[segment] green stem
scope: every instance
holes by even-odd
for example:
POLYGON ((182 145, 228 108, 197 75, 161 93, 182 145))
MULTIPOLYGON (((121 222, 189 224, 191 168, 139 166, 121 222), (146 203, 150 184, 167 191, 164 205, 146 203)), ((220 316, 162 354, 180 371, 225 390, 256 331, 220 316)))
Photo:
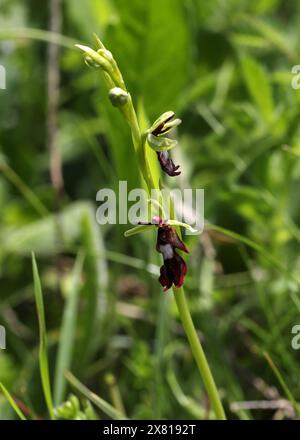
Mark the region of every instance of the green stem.
POLYGON ((217 418, 221 420, 226 420, 225 414, 219 395, 213 376, 200 341, 193 323, 183 288, 174 288, 173 289, 175 300, 177 305, 181 320, 193 354, 210 400, 217 418))
POLYGON ((155 186, 152 174, 146 157, 145 148, 146 138, 146 134, 141 134, 140 128, 138 122, 137 116, 133 105, 131 97, 127 103, 124 107, 123 113, 131 129, 132 139, 136 154, 138 159, 141 172, 146 184, 150 196, 151 190, 155 186))

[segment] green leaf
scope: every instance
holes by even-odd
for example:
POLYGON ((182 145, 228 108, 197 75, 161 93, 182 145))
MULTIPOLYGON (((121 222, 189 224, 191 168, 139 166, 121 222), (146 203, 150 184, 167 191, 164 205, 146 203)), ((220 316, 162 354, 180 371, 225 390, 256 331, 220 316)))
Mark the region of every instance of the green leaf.
POLYGON ((51 419, 54 419, 53 406, 51 390, 49 374, 48 358, 47 351, 47 339, 45 319, 43 297, 40 279, 34 253, 32 253, 32 266, 33 272, 34 290, 36 305, 37 312, 39 324, 39 336, 40 340, 39 351, 39 362, 42 385, 47 406, 49 413, 51 419))
POLYGON ((124 236, 127 237, 138 234, 143 232, 148 231, 152 229, 154 229, 157 227, 154 225, 150 225, 151 224, 147 225, 138 225, 126 231, 125 230, 124 236))
POLYGON ((81 328, 81 337, 79 342, 77 355, 81 360, 81 367, 85 367, 96 347, 98 347, 102 340, 101 336, 102 326, 105 316, 106 308, 102 306, 108 302, 107 292, 108 276, 108 269, 106 259, 106 253, 100 226, 95 222, 95 217, 90 215, 88 212, 83 212, 80 224, 81 230, 81 241, 85 257, 84 265, 85 279, 82 296, 83 303, 79 321, 81 328))
POLYGON ((297 61, 297 52, 293 46, 294 46, 293 42, 288 34, 283 29, 279 29, 272 24, 268 23, 268 22, 254 16, 244 15, 242 20, 249 25, 249 24, 260 34, 264 37, 266 41, 271 43, 276 49, 280 51, 292 60, 297 61))
POLYGON ((87 2, 80 2, 72 0, 65 0, 65 11, 66 15, 70 21, 71 25, 79 31, 82 38, 86 39, 91 37, 91 30, 97 30, 97 32, 103 32, 112 16, 113 11, 112 6, 112 2, 109 0, 101 0, 101 3, 97 0, 90 0, 87 2))
POLYGON ((247 88, 250 95, 253 101, 256 105, 261 115, 266 123, 272 122, 273 118, 274 110, 274 106, 272 93, 272 89, 270 84, 270 80, 266 71, 262 65, 258 63, 255 59, 249 57, 245 58, 242 58, 241 62, 242 70, 247 88))
POLYGON ((290 270, 283 265, 282 262, 277 259, 273 254, 268 251, 262 246, 247 237, 222 227, 209 223, 205 223, 205 229, 212 230, 219 232, 239 242, 243 243, 256 251, 262 255, 266 260, 270 264, 275 268, 282 274, 283 274, 298 285, 300 284, 300 280, 296 276, 290 272, 290 270))
POLYGON ((131 0, 129 9, 128 3, 121 0, 115 0, 116 10, 119 14, 119 21, 109 28, 107 32, 108 38, 106 42, 107 48, 113 52, 121 70, 124 74, 128 88, 133 97, 143 97, 145 106, 150 117, 154 119, 160 114, 170 108, 176 107, 180 92, 187 82, 189 53, 187 24, 184 11, 184 3, 180 0, 153 0, 149 1, 131 0))
POLYGON ((80 279, 83 263, 83 255, 80 253, 77 258, 71 276, 71 284, 67 292, 67 299, 63 315, 60 334, 54 381, 54 404, 57 406, 62 403, 65 397, 66 385, 66 381, 64 375, 64 371, 70 368, 72 360, 72 355, 74 350, 78 305, 80 286, 80 279))
POLYGON ((69 246, 73 246, 75 241, 80 235, 80 226, 83 213, 94 216, 94 206, 88 202, 79 201, 72 204, 56 215, 50 215, 40 220, 31 222, 27 225, 11 230, 3 230, 1 238, 2 242, 1 247, 1 251, 19 255, 28 255, 31 251, 45 255, 51 255, 57 252, 61 247, 61 235, 63 236, 65 249, 69 246))

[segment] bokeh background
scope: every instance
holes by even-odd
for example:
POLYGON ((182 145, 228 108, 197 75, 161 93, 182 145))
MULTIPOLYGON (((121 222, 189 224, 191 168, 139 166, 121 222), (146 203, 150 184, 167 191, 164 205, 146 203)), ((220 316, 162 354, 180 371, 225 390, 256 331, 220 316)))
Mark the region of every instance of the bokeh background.
MULTIPOLYGON (((128 129, 120 114, 110 104, 101 74, 87 67, 73 43, 93 44, 92 32, 96 32, 115 56, 142 120, 151 122, 166 110, 173 110, 184 121, 178 130, 179 147, 174 150, 174 161, 181 165, 182 173, 176 184, 182 187, 205 188, 205 219, 219 229, 208 227, 200 237, 187 237, 189 273, 184 284, 194 320, 202 340, 229 418, 296 418, 292 400, 300 400, 299 371, 300 352, 291 347, 293 325, 300 324, 299 269, 300 92, 291 87, 292 67, 300 63, 300 3, 295 0, 193 0, 98 0, 76 1, 2 0, 0 7, 0 64, 6 68, 6 90, 0 90, 0 322, 7 330, 7 349, 0 351, 0 379, 28 418, 48 418, 40 380, 38 362, 38 322, 35 304, 31 263, 31 250, 36 255, 44 296, 51 381, 56 405, 67 400, 71 389, 67 384, 60 388, 59 350, 70 350, 68 369, 82 382, 115 408, 131 418, 188 419, 213 417, 197 370, 183 332, 171 291, 163 294, 157 279, 161 260, 155 249, 155 233, 151 232, 128 239, 123 238, 124 226, 98 226, 95 220, 96 192, 102 187, 115 188, 120 180, 128 180, 129 188, 139 186, 140 180, 128 129), (71 315, 71 325, 64 327, 66 311, 71 315)), ((4 396, 0 394, 0 419, 17 417, 4 396)), ((95 406, 95 417, 106 417, 105 413, 95 406)), ((165 184, 175 185, 171 178, 165 184)))

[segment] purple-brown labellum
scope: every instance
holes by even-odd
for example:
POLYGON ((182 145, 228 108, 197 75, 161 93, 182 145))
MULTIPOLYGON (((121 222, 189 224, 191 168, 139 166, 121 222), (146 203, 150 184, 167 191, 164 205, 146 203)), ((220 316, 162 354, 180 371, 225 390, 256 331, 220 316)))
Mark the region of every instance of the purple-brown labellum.
POLYGON ((162 152, 157 152, 158 159, 161 167, 163 171, 167 173, 170 176, 176 176, 181 174, 181 172, 176 170, 178 170, 180 166, 175 166, 175 165, 170 156, 168 152, 169 151, 160 151, 162 152))
POLYGON ((158 252, 162 253, 164 262, 160 269, 159 283, 164 287, 164 291, 168 290, 173 285, 178 288, 182 286, 184 281, 184 278, 187 272, 187 265, 183 259, 176 251, 177 248, 187 253, 189 252, 184 243, 182 242, 174 228, 166 224, 159 224, 158 231, 156 248, 158 252))
POLYGON ((183 284, 185 276, 187 272, 187 266, 183 258, 175 251, 178 249, 184 252, 189 253, 189 252, 186 246, 179 237, 174 227, 168 224, 167 220, 165 220, 158 216, 153 217, 151 222, 139 222, 140 225, 153 225, 157 226, 157 235, 156 250, 162 254, 164 262, 160 269, 159 283, 164 287, 164 291, 168 290, 173 285, 177 288, 181 287, 183 284))
POLYGON ((184 260, 174 250, 174 254, 172 258, 164 260, 164 265, 160 269, 160 275, 159 280, 160 284, 164 287, 164 291, 165 291, 172 287, 173 283, 176 288, 180 288, 184 282, 184 278, 187 272, 187 266, 184 260))

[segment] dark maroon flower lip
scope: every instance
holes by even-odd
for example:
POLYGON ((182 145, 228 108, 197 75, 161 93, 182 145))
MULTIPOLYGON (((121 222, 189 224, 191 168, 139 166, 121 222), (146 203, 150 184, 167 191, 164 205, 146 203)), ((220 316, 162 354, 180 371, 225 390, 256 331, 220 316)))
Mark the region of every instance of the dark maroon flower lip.
POLYGON ((160 267, 160 272, 159 283, 165 288, 162 290, 166 291, 174 285, 177 289, 183 286, 185 276, 187 272, 187 266, 185 262, 181 256, 179 256, 174 250, 174 254, 172 258, 164 260, 164 264, 160 267))
POLYGON ((157 226, 157 235, 156 250, 162 254, 164 262, 160 269, 159 283, 164 287, 164 291, 168 290, 173 284, 176 288, 180 288, 183 285, 185 276, 187 272, 187 265, 181 256, 177 253, 176 248, 186 253, 190 252, 178 235, 175 228, 167 223, 169 222, 158 216, 153 217, 151 222, 139 222, 140 225, 151 225, 157 226))
POLYGON ((157 152, 158 159, 162 170, 170 176, 173 177, 173 176, 177 176, 181 174, 181 171, 176 171, 178 170, 180 166, 179 165, 175 166, 175 165, 168 152, 169 151, 164 151, 160 152, 157 152))
POLYGON ((188 249, 179 237, 175 229, 171 226, 164 223, 159 218, 156 248, 163 256, 164 263, 161 267, 159 280, 160 284, 164 287, 164 291, 168 290, 173 285, 177 288, 181 287, 183 284, 185 276, 187 272, 187 266, 183 258, 175 251, 178 249, 184 252, 189 253, 188 249))

